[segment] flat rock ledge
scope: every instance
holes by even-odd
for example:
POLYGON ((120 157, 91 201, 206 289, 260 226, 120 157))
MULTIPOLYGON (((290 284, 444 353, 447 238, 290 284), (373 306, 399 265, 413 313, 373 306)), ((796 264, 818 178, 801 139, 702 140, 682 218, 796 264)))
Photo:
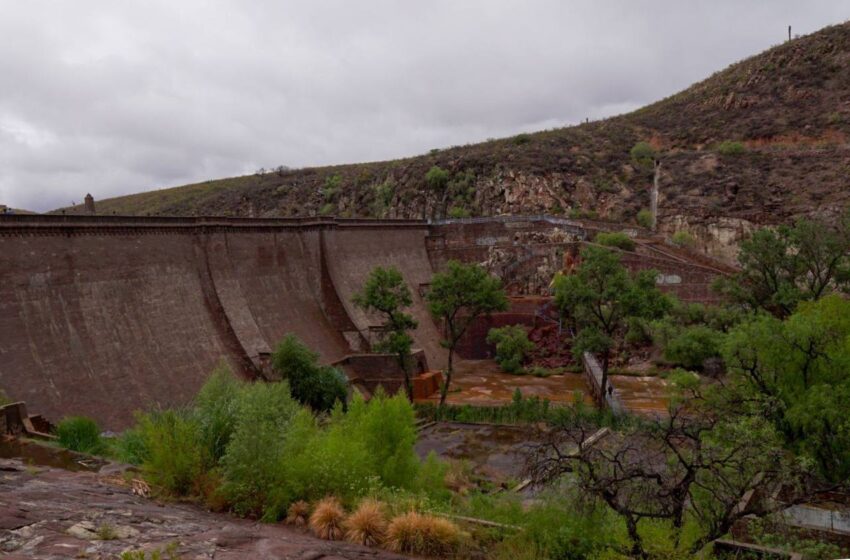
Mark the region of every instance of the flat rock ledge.
POLYGON ((171 554, 180 559, 228 559, 359 560, 364 559, 383 560, 400 559, 405 557, 348 543, 324 541, 292 527, 259 523, 223 514, 211 513, 191 504, 159 503, 133 494, 131 488, 121 483, 121 476, 88 472, 73 472, 55 468, 30 466, 17 459, 0 459, 0 555, 4 560, 27 559, 62 559, 71 558, 106 559, 119 558, 124 551, 159 551, 165 559, 171 554))

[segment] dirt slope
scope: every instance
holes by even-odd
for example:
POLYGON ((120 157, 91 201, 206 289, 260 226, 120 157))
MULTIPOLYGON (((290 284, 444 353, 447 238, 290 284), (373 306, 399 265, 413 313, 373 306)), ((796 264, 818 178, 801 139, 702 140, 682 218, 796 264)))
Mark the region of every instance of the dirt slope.
MULTIPOLYGON (((640 140, 653 145, 661 162, 660 193, 660 223, 663 231, 691 230, 710 252, 720 253, 755 224, 778 222, 813 213, 832 215, 847 206, 850 180, 850 24, 845 23, 790 41, 734 65, 677 94, 629 114, 583 125, 441 150, 408 159, 330 167, 275 171, 98 201, 98 213, 199 215, 204 214, 272 216, 326 213, 347 216, 425 217, 439 216, 452 206, 474 215, 541 212, 596 216, 617 221, 633 221, 638 211, 648 206, 652 167, 634 162, 629 151, 640 140), (450 171, 449 194, 445 199, 427 188, 425 174, 434 164, 450 171)), ((66 212, 82 212, 77 206, 66 212)))

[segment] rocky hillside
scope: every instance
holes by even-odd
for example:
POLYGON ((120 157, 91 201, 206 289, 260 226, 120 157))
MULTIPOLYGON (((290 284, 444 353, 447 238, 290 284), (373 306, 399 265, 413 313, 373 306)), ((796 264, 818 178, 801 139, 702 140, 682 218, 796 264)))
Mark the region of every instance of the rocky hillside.
MULTIPOLYGON (((653 174, 652 156, 660 161, 659 226, 664 233, 686 230, 696 235, 705 250, 719 256, 729 256, 727 248, 756 224, 774 223, 812 214, 833 215, 847 206, 850 188, 850 26, 845 23, 790 41, 734 65, 673 96, 629 114, 571 127, 434 151, 426 155, 393 161, 291 170, 281 170, 98 201, 98 213, 283 216, 329 214, 344 216, 429 217, 515 213, 546 213, 634 222, 640 210, 648 207, 653 174), (426 173, 435 165, 448 172, 444 181, 426 181, 426 173), (645 142, 654 152, 644 158, 632 148, 645 142)), ((66 212, 82 212, 77 206, 66 212)))

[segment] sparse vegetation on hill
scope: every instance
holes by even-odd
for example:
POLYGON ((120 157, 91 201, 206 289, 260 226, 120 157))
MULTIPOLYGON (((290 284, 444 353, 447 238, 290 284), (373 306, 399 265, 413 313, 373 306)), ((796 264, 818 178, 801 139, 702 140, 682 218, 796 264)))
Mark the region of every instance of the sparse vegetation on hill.
MULTIPOLYGON (((643 165, 654 157, 662 161, 660 229, 675 231, 684 220, 692 224, 717 223, 723 217, 762 223, 777 223, 814 212, 830 215, 849 200, 846 144, 850 128, 850 112, 845 103, 850 82, 850 24, 840 24, 783 44, 736 64, 679 93, 630 114, 581 125, 439 150, 420 156, 391 161, 301 169, 286 169, 97 201, 99 213, 112 214, 283 216, 329 214, 416 218, 445 216, 451 207, 454 214, 540 213, 559 208, 569 215, 596 216, 623 222, 634 221, 640 209, 647 207, 652 173, 643 165)), ((66 211, 81 212, 81 206, 66 211)))

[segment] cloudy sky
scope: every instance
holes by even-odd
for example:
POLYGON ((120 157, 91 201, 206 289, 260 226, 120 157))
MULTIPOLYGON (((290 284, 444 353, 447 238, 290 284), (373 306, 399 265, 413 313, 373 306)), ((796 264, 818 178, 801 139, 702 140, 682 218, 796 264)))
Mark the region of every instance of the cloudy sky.
POLYGON ((81 201, 87 191, 99 198, 255 171, 259 167, 300 166, 393 158, 448 146, 568 124, 624 112, 673 93, 737 60, 783 41, 790 23, 796 35, 850 18, 850 4, 843 0, 687 0, 550 0, 430 0, 426 1, 330 0, 279 1, 245 0, 51 0, 0 0, 0 204, 43 211, 81 201))

